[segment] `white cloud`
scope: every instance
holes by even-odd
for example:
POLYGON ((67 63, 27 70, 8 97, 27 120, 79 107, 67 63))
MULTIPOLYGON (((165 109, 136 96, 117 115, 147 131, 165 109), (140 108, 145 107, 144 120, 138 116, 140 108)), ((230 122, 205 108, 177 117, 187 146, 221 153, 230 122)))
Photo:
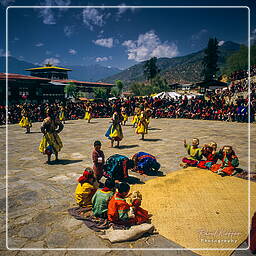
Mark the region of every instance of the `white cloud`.
POLYGON ((48 8, 40 8, 39 11, 39 17, 43 19, 43 23, 49 25, 56 24, 56 22, 52 9, 48 8))
POLYGON ((70 37, 74 32, 74 26, 70 26, 68 25, 64 27, 64 34, 68 37, 70 37))
POLYGON ((109 60, 108 59, 108 57, 98 57, 94 59, 97 61, 95 62, 101 62, 109 60))
POLYGON ((78 54, 77 53, 77 51, 73 49, 69 49, 69 53, 72 55, 78 54))
POLYGON ((45 55, 50 55, 52 52, 48 50, 47 49, 45 53, 47 54, 45 55))
POLYGON ((114 41, 113 38, 101 38, 103 39, 99 39, 95 41, 93 41, 95 44, 103 47, 112 48, 113 46, 114 41))
POLYGON ((218 42, 218 46, 221 46, 226 42, 222 40, 218 42))
POLYGON ((140 34, 137 40, 131 41, 133 40, 128 40, 123 42, 123 46, 127 47, 128 55, 128 59, 138 61, 136 62, 144 61, 152 57, 158 57, 156 58, 165 57, 170 57, 168 58, 174 57, 178 55, 178 48, 176 44, 174 43, 169 43, 167 40, 166 42, 162 42, 152 29, 151 31, 148 32, 144 34, 140 34))
POLYGON ((40 42, 34 45, 37 47, 42 47, 44 44, 40 42))
POLYGON ((10 5, 16 1, 14 0, 1 0, 0 3, 2 6, 6 7, 10 5))
MULTIPOLYGON (((43 7, 39 9, 35 9, 38 11, 39 15, 39 17, 43 19, 43 23, 49 25, 56 24, 56 20, 55 16, 56 12, 60 14, 62 12, 68 10, 67 8, 60 8, 56 9, 48 8, 43 8, 43 7)), ((69 6, 71 2, 70 0, 46 0, 41 3, 41 6, 69 6)), ((58 15, 60 16, 62 15, 58 15)))
POLYGON ((48 58, 44 60, 42 64, 44 65, 49 63, 53 65, 58 65, 60 62, 60 60, 56 58, 48 58))
POLYGON ((93 31, 95 25, 96 26, 101 27, 105 24, 105 20, 112 14, 108 13, 104 14, 101 9, 89 8, 85 8, 82 13, 83 17, 83 21, 86 26, 92 31, 93 31))
MULTIPOLYGON (((6 57, 6 51, 4 49, 0 49, 0 56, 2 57, 6 57)), ((8 57, 12 55, 11 54, 9 50, 7 55, 8 57)))

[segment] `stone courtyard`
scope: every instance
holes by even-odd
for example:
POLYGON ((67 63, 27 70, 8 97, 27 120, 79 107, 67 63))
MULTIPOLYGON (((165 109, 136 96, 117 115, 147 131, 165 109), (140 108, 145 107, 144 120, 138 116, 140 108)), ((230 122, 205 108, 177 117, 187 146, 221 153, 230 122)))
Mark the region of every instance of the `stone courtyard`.
MULTIPOLYGON (((179 164, 182 157, 186 154, 183 144, 185 138, 189 144, 193 137, 199 137, 201 145, 213 141, 217 142, 219 148, 224 145, 232 145, 239 158, 241 168, 248 170, 248 162, 251 166, 251 171, 256 171, 256 160, 254 156, 256 147, 255 124, 251 124, 251 137, 249 142, 248 133, 249 124, 213 121, 175 119, 151 119, 149 133, 144 141, 139 139, 129 121, 127 126, 123 127, 124 138, 121 142, 120 148, 110 148, 110 142, 104 135, 110 123, 110 119, 93 119, 90 124, 83 120, 71 120, 66 122, 64 129, 60 135, 64 146, 59 156, 60 160, 59 164, 45 165, 46 157, 37 150, 42 136, 40 129, 40 123, 33 123, 32 134, 26 134, 17 124, 8 126, 8 169, 7 177, 8 184, 7 188, 8 196, 8 246, 11 250, 5 249, 6 237, 5 228, 5 194, 6 190, 5 153, 6 142, 5 138, 6 130, 4 126, 0 127, 1 167, 0 201, 1 219, 1 247, 0 255, 129 255, 143 256, 150 255, 196 255, 190 251, 174 250, 170 251, 158 250, 158 248, 183 248, 158 234, 142 238, 133 242, 114 244, 100 238, 80 221, 75 219, 68 214, 67 209, 75 206, 74 193, 77 183, 77 179, 82 173, 85 167, 92 167, 91 154, 94 140, 100 140, 106 158, 116 153, 131 156, 138 151, 144 151, 155 155, 161 164, 161 170, 164 174, 175 171, 180 169, 179 164), (248 158, 248 149, 251 143, 251 159, 248 158), (80 249, 96 248, 96 250, 82 251, 80 249), (140 247, 140 250, 132 250, 140 247), (142 250, 146 248, 154 250, 142 250)), ((131 172, 132 177, 135 182, 144 182, 155 177, 141 175, 131 172)), ((247 251, 236 251, 231 255, 252 255, 247 251)), ((246 247, 245 243, 240 247, 246 247)))

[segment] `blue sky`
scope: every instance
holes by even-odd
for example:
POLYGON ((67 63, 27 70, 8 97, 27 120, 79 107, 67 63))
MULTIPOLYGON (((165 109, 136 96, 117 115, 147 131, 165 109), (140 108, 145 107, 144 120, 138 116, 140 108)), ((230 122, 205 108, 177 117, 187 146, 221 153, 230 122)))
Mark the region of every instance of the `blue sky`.
MULTIPOLYGON (((159 57, 170 57, 182 56, 200 50, 206 46, 209 37, 217 37, 221 44, 226 41, 231 41, 243 44, 248 44, 248 9, 244 8, 155 8, 128 8, 127 6, 157 5, 174 6, 198 6, 202 5, 213 6, 223 5, 228 6, 249 6, 251 11, 251 38, 256 38, 255 1, 240 1, 236 0, 228 1, 187 1, 183 0, 179 1, 119 1, 104 1, 46 0, 35 0, 32 5, 43 6, 84 6, 84 8, 9 8, 8 13, 8 41, 9 55, 38 65, 49 62, 59 66, 82 65, 98 64, 106 66, 117 67, 123 69, 154 56, 159 57), (103 6, 104 8, 86 8, 87 5, 96 6, 103 6), (118 6, 115 8, 106 8, 106 4, 118 6)), ((2 0, 0 8, 1 16, 1 25, 0 29, 2 38, 5 39, 5 9, 9 6, 27 6, 30 1, 16 0, 2 0)), ((0 55, 5 55, 5 41, 1 40, 0 55)))

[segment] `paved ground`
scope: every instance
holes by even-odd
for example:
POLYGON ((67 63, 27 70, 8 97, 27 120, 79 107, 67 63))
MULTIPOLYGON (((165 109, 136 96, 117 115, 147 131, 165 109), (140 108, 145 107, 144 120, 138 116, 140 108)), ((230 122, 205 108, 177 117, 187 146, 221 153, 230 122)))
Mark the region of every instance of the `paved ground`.
MULTIPOLYGON (((109 119, 98 119, 89 124, 85 120, 68 121, 61 135, 64 147, 60 154, 61 162, 57 165, 46 165, 42 163, 47 159, 37 150, 42 135, 39 131, 40 123, 34 123, 31 134, 24 134, 23 130, 17 125, 9 125, 8 156, 9 160, 8 173, 8 198, 9 202, 8 215, 8 248, 107 248, 103 251, 81 251, 73 250, 53 251, 45 250, 33 251, 5 250, 5 167, 4 154, 0 155, 1 165, 0 202, 1 218, 0 233, 1 239, 0 246, 2 250, 0 255, 119 255, 132 254, 140 256, 153 255, 196 255, 189 251, 147 251, 143 250, 131 251, 114 251, 114 247, 129 248, 179 248, 181 247, 159 235, 143 238, 135 242, 112 245, 108 242, 101 239, 79 221, 72 218, 67 212, 68 208, 75 206, 74 195, 75 188, 77 184, 76 180, 86 166, 91 166, 91 153, 94 140, 98 139, 102 141, 103 145, 102 149, 107 157, 114 153, 118 153, 130 156, 139 151, 145 151, 157 156, 162 166, 161 171, 166 173, 178 170, 181 157, 185 154, 183 143, 185 137, 188 142, 194 137, 199 137, 201 145, 214 140, 221 146, 231 143, 240 159, 240 167, 248 170, 248 125, 241 123, 232 123, 212 121, 169 119, 155 119, 151 121, 150 129, 145 141, 141 141, 130 125, 123 128, 125 137, 121 144, 121 148, 109 149, 109 141, 103 136, 109 125, 109 119)), ((0 143, 1 153, 5 153, 5 128, 0 126, 0 143)), ((256 137, 251 135, 251 152, 255 154, 256 144, 256 137)), ((256 160, 253 156, 250 161, 252 170, 256 170, 256 160)), ((250 255, 249 251, 237 251, 232 255, 250 255)), ((251 124, 251 134, 255 136, 256 124, 251 124)), ((142 182, 153 177, 137 176, 142 182)))

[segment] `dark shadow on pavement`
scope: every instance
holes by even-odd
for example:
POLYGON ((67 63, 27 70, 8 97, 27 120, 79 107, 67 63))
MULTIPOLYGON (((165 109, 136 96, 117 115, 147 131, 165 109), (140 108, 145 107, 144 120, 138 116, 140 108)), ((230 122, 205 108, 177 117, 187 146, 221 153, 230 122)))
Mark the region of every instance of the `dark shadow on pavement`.
POLYGON ((151 171, 145 174, 148 176, 157 176, 161 177, 166 176, 162 171, 151 171))
POLYGON ((133 176, 129 176, 129 177, 124 179, 123 181, 124 181, 130 184, 144 184, 146 183, 142 181, 138 178, 133 176))
POLYGON ((37 131, 30 131, 30 133, 41 133, 43 132, 37 131))
POLYGON ((121 126, 126 127, 127 126, 128 127, 132 127, 134 125, 130 124, 125 124, 127 125, 123 125, 121 126))
POLYGON ((148 128, 148 130, 161 130, 163 129, 157 128, 148 128))
POLYGON ((99 122, 97 122, 91 121, 93 122, 88 123, 91 124, 95 124, 99 122))
POLYGON ((76 163, 84 161, 82 160, 73 160, 65 159, 61 159, 57 161, 50 161, 52 162, 49 164, 53 165, 64 165, 76 163))
POLYGON ((144 141, 153 141, 151 142, 161 141, 163 139, 144 139, 144 141))
POLYGON ((122 149, 131 148, 137 147, 140 145, 122 145, 118 147, 120 148, 118 149, 122 149))

